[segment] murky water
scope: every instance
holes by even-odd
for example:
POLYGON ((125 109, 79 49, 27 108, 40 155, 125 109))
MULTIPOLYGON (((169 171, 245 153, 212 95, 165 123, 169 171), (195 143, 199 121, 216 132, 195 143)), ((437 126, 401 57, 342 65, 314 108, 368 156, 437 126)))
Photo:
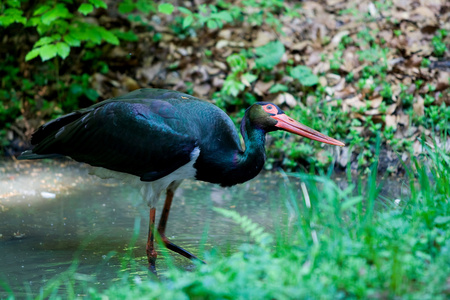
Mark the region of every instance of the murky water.
MULTIPOLYGON (((88 168, 84 165, 66 161, 62 162, 48 161, 24 162, 0 162, 0 280, 12 289, 17 297, 30 292, 35 293, 52 278, 68 269, 75 257, 80 261, 76 272, 88 276, 95 274, 95 284, 106 285, 116 278, 123 257, 133 239, 133 232, 139 233, 133 251, 138 263, 146 265, 145 247, 148 224, 148 207, 143 202, 137 189, 111 180, 107 181, 88 175, 88 168)), ((213 211, 213 207, 233 209, 261 224, 270 232, 287 218, 286 209, 279 199, 279 191, 283 186, 283 178, 279 175, 272 173, 261 175, 247 183, 230 188, 222 188, 216 185, 186 180, 176 192, 166 231, 168 238, 178 245, 202 258, 201 251, 215 249, 225 254, 235 251, 240 244, 249 241, 248 236, 230 221, 213 211)), ((186 269, 193 268, 193 263, 177 254, 171 256, 175 264, 186 269)), ((390 197, 400 193, 399 183, 385 187, 386 194, 390 197)), ((167 266, 161 255, 157 262, 158 272, 162 273, 167 266)), ((0 298, 8 296, 0 283, 0 298)), ((162 198, 157 207, 157 220, 163 204, 162 198)))

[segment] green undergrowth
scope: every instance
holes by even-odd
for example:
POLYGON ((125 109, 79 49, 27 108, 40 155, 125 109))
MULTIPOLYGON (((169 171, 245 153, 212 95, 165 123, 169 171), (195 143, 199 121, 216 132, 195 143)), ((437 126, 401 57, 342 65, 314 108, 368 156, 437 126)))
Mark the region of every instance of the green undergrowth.
MULTIPOLYGON (((94 299, 369 299, 448 299, 450 295, 450 184, 450 155, 436 146, 427 148, 427 154, 414 160, 411 166, 406 166, 407 174, 403 180, 404 192, 395 199, 390 199, 380 196, 381 187, 388 178, 380 181, 374 163, 367 178, 354 183, 350 178, 345 187, 338 186, 328 175, 286 174, 281 194, 267 195, 273 199, 273 209, 283 210, 285 215, 270 234, 256 222, 231 210, 217 208, 218 218, 230 218, 250 237, 251 243, 241 245, 238 251, 228 256, 221 255, 216 252, 206 252, 200 255, 208 261, 207 265, 198 264, 193 271, 181 270, 168 261, 168 270, 164 272, 159 280, 142 272, 121 271, 117 280, 103 291, 83 281, 83 277, 76 270, 76 265, 43 287, 37 298, 71 298, 84 297, 94 299)), ((134 260, 124 260, 124 271, 129 265, 134 260)), ((10 291, 12 299, 14 292, 10 291)))

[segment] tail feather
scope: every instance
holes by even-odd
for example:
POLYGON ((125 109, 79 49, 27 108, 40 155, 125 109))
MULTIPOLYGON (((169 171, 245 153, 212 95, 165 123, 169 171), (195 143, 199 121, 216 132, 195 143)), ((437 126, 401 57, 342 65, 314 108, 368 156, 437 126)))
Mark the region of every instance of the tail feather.
POLYGON ((24 151, 21 155, 16 158, 19 160, 31 160, 38 159, 51 158, 62 157, 62 155, 58 154, 36 154, 31 151, 33 150, 26 150, 28 151, 24 151))

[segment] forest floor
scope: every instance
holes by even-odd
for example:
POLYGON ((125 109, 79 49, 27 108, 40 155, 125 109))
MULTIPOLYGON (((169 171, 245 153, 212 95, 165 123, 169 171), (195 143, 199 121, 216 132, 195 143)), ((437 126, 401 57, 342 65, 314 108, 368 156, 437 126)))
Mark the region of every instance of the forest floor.
MULTIPOLYGON (((88 49, 73 49, 69 57, 58 62, 43 63, 35 59, 27 62, 23 59, 30 49, 30 41, 36 41, 36 33, 23 34, 12 30, 6 32, 0 52, 7 55, 6 65, 12 59, 20 61, 13 79, 3 79, 3 86, 20 101, 20 113, 7 124, 1 135, 7 153, 17 154, 26 147, 32 131, 50 119, 77 108, 140 88, 148 87, 178 90, 205 99, 209 99, 229 113, 238 123, 244 108, 256 101, 271 101, 283 108, 295 119, 345 142, 349 146, 337 149, 317 144, 299 144, 297 139, 277 141, 278 135, 268 140, 269 160, 266 168, 281 166, 287 169, 295 169, 299 162, 317 163, 319 167, 333 164, 344 170, 349 164, 352 170, 372 164, 377 134, 381 136, 383 149, 380 164, 383 170, 394 170, 411 156, 422 153, 424 144, 450 147, 447 135, 450 129, 450 3, 444 0, 346 1, 274 1, 234 1, 228 4, 215 3, 206 5, 204 13, 193 14, 192 25, 185 21, 189 16, 177 9, 171 14, 135 15, 134 21, 117 12, 111 2, 109 10, 98 9, 91 20, 107 28, 120 28, 122 32, 134 31, 138 41, 123 41, 117 46, 108 44, 88 49), (214 8, 229 14, 233 18, 214 19, 214 8), (43 83, 30 85, 25 91, 26 83, 39 81, 38 75, 51 74, 43 83), (216 24, 199 21, 201 15, 210 17, 216 24)), ((178 3, 193 12, 198 11, 200 1, 178 3)))

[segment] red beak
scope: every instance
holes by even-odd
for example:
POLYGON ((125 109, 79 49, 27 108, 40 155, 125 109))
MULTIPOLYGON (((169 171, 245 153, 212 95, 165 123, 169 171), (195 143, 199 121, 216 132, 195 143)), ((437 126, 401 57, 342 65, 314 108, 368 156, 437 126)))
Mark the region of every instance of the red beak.
POLYGON ((345 144, 337 140, 325 135, 306 126, 296 121, 284 114, 277 114, 279 115, 270 116, 279 122, 275 126, 286 131, 308 138, 314 140, 325 143, 338 146, 345 146, 345 144))

